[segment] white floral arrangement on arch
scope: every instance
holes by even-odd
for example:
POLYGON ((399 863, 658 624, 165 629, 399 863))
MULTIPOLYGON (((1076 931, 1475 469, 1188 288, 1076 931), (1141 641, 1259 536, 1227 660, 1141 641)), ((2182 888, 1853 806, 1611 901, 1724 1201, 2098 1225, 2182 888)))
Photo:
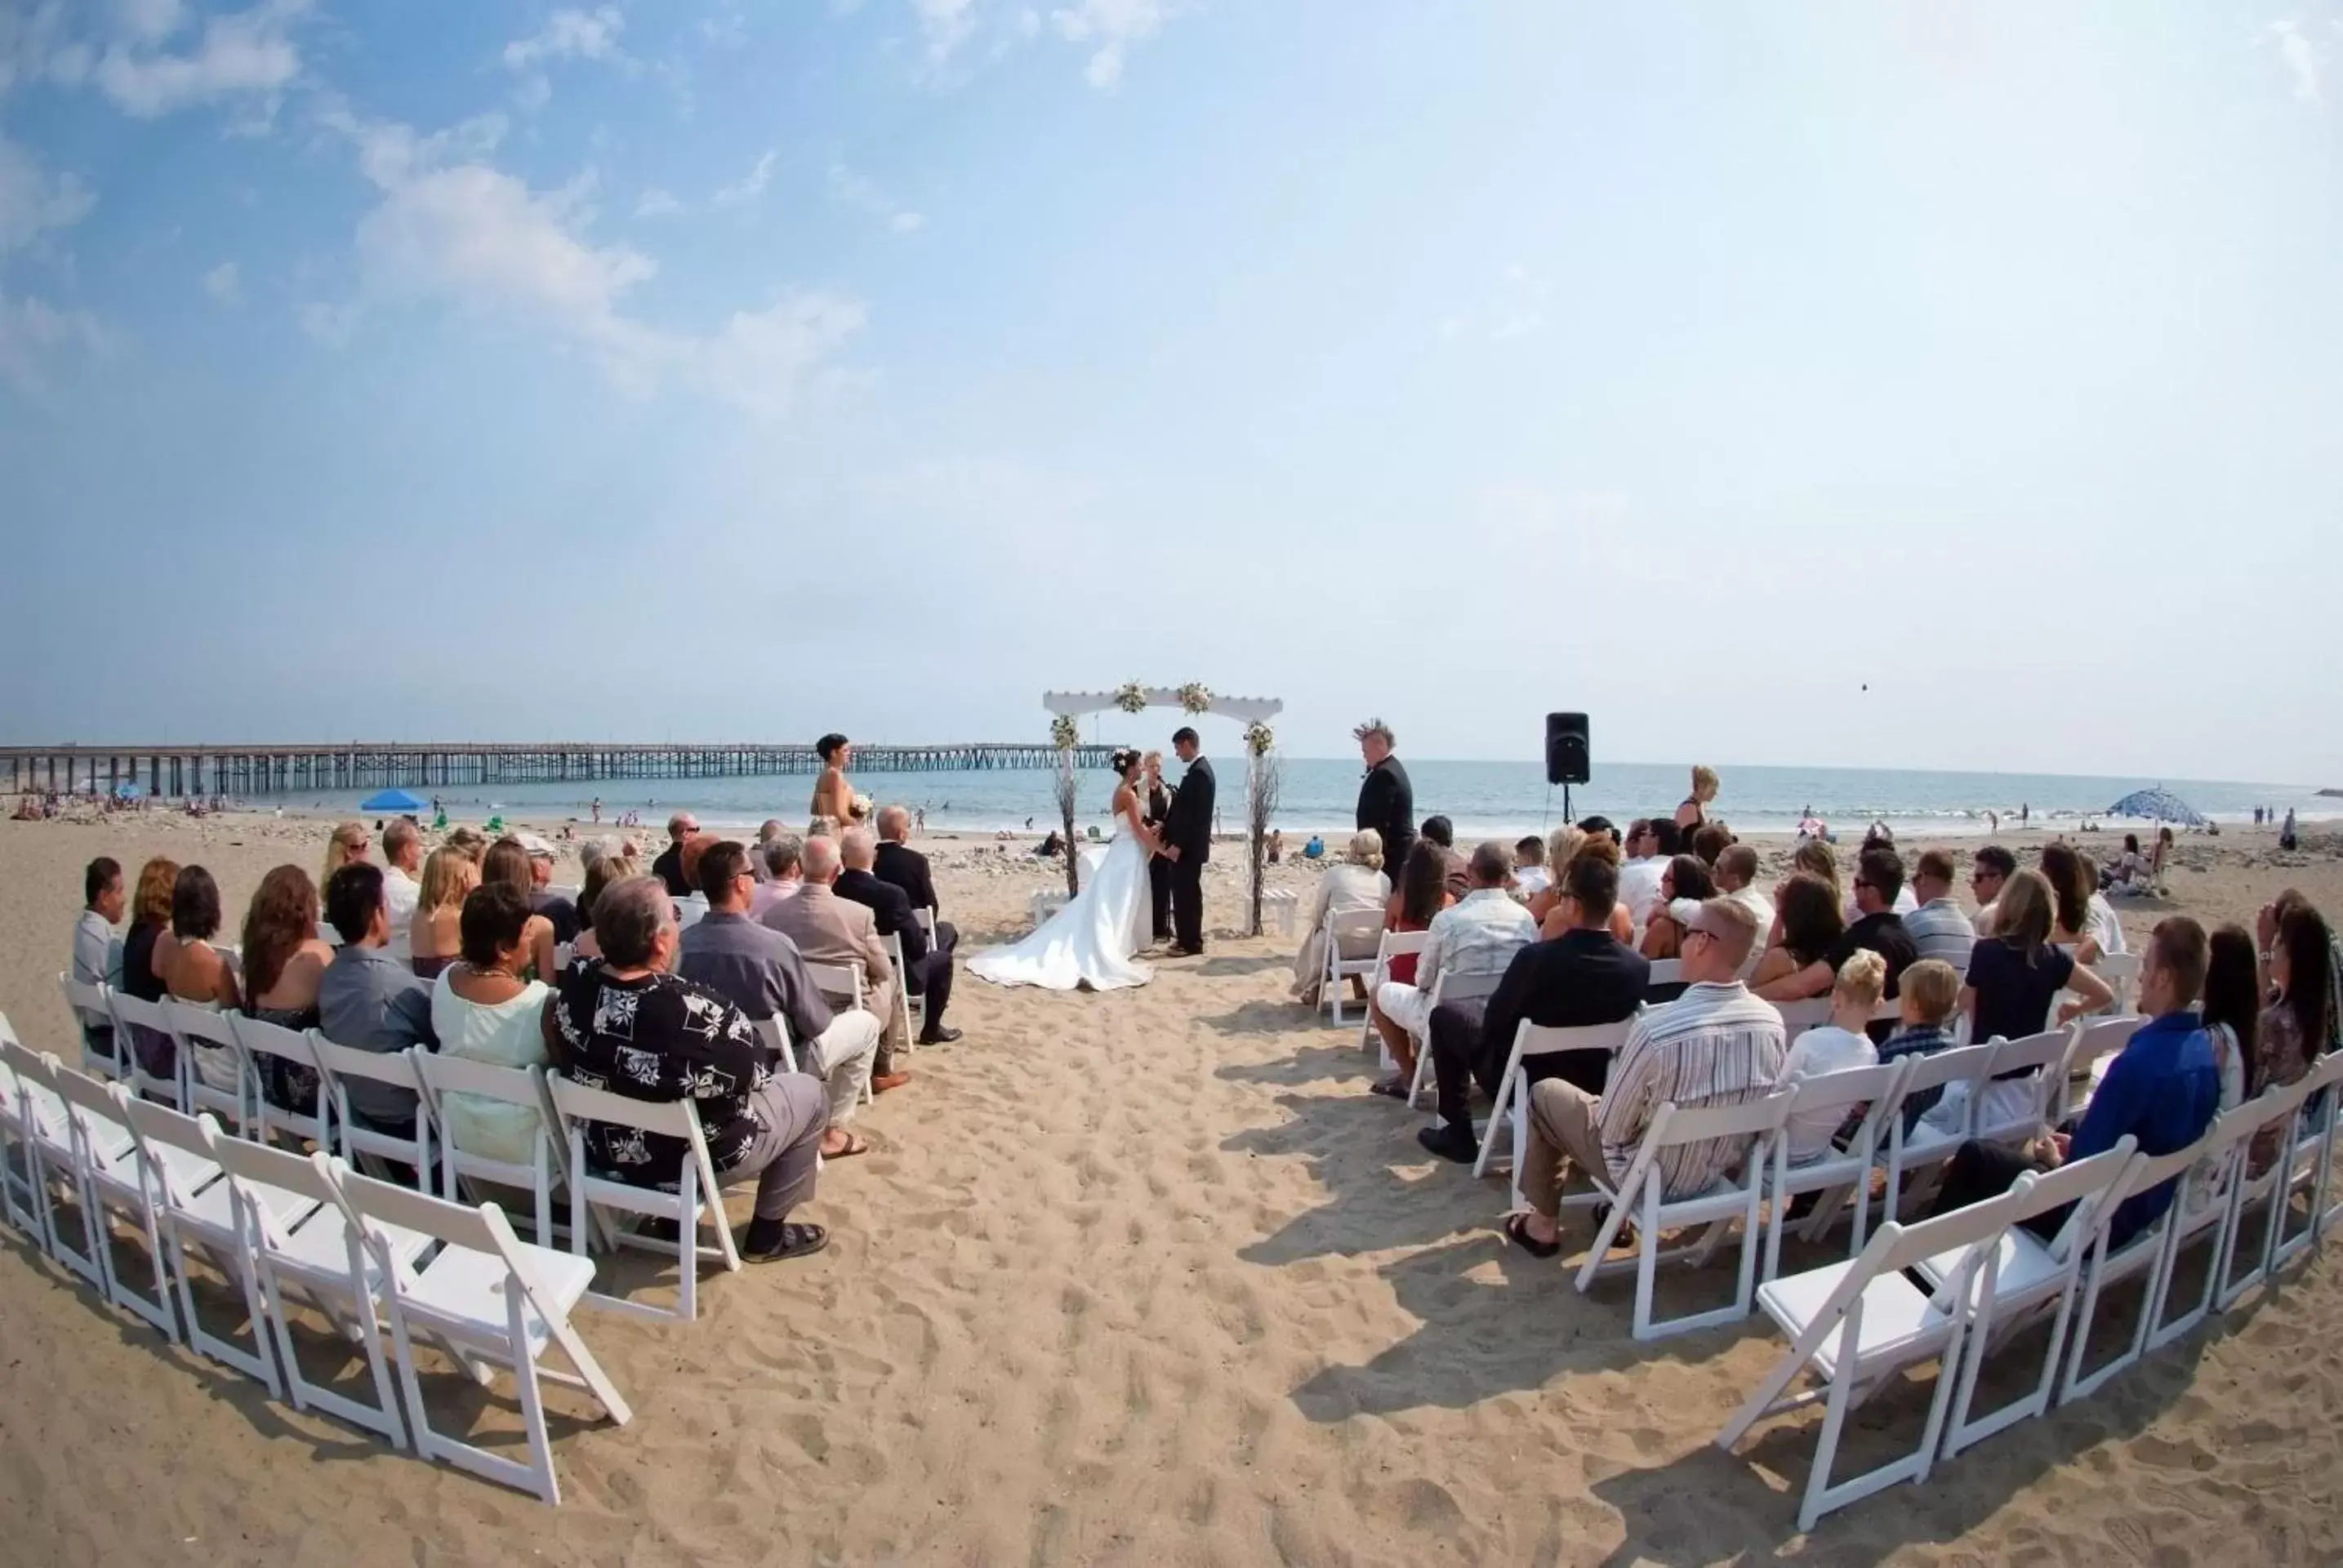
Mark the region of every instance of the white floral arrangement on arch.
POLYGON ((1213 699, 1212 692, 1201 682, 1189 682, 1179 689, 1179 700, 1183 710, 1192 715, 1199 715, 1210 711, 1213 699))
POLYGON ((1266 722, 1256 721, 1249 726, 1245 733, 1246 743, 1252 754, 1256 757, 1265 756, 1274 745, 1274 731, 1266 722))
POLYGON ((1051 730, 1052 744, 1061 751, 1073 749, 1080 743, 1080 730, 1077 719, 1072 715, 1060 715, 1053 720, 1051 730))
POLYGON ((1139 682, 1125 682, 1118 690, 1115 699, 1116 706, 1124 712, 1134 714, 1141 712, 1150 705, 1147 691, 1139 682))

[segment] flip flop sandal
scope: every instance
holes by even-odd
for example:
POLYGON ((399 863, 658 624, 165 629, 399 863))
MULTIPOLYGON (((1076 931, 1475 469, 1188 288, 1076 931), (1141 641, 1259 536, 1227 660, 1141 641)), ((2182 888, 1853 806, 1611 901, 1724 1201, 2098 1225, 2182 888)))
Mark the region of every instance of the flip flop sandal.
POLYGON ((769 1251, 754 1251, 743 1249, 741 1254, 745 1261, 758 1263, 783 1261, 811 1255, 824 1250, 830 1236, 825 1228, 817 1224, 790 1221, 783 1224, 779 1246, 769 1251))
POLYGON ((1558 1255, 1561 1250, 1560 1241, 1546 1242, 1538 1241, 1526 1233, 1527 1214, 1518 1213, 1507 1217, 1503 1229, 1506 1238, 1534 1258, 1548 1260, 1558 1255))
POLYGON ((858 1135, 849 1133, 847 1145, 834 1152, 824 1151, 822 1157, 825 1161, 835 1161, 861 1155, 870 1151, 871 1145, 858 1135))
POLYGON ((1379 1096, 1402 1101, 1407 1098, 1410 1085, 1406 1081, 1396 1076, 1378 1082, 1371 1086, 1370 1093, 1379 1096))

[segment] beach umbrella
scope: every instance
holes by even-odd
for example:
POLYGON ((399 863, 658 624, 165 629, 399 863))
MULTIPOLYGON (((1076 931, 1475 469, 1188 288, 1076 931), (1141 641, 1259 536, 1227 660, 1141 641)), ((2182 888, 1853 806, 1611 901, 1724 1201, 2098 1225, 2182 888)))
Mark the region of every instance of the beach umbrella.
POLYGON ((427 808, 427 800, 403 789, 390 789, 380 791, 359 803, 358 809, 370 812, 377 811, 405 814, 418 812, 427 808))
POLYGON ((2112 816, 2152 819, 2191 827, 2205 826, 2206 819, 2179 797, 2161 789, 2136 790, 2107 808, 2107 814, 2112 816))
POLYGON ((125 780, 116 785, 114 792, 116 798, 124 799, 131 799, 140 798, 145 792, 145 788, 133 781, 125 780))

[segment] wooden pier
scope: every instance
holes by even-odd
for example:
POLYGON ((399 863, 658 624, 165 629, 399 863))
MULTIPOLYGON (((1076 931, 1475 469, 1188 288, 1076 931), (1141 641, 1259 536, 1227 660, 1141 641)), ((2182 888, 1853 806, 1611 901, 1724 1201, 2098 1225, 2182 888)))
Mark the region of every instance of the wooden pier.
MULTIPOLYGON (((354 742, 295 745, 79 745, 0 748, 9 792, 112 793, 126 783, 159 798, 240 797, 358 791, 397 787, 425 789, 512 784, 810 774, 821 766, 809 744, 421 743, 354 742)), ((982 743, 910 745, 855 744, 853 771, 872 774, 1052 769, 1059 754, 1048 744, 982 743)), ((1087 745, 1075 749, 1078 767, 1105 767, 1113 747, 1087 745)))

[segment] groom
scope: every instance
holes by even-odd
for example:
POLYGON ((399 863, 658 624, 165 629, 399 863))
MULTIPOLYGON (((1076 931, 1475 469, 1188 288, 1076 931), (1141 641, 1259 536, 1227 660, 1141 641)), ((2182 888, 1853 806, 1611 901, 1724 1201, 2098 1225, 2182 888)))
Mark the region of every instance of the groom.
POLYGON ((1199 739, 1192 728, 1182 727, 1172 737, 1174 752, 1188 768, 1175 790, 1162 826, 1162 858, 1170 863, 1171 895, 1175 937, 1172 956, 1197 956, 1202 954, 1202 875, 1209 856, 1213 814, 1215 781, 1212 765, 1201 756, 1199 739))

